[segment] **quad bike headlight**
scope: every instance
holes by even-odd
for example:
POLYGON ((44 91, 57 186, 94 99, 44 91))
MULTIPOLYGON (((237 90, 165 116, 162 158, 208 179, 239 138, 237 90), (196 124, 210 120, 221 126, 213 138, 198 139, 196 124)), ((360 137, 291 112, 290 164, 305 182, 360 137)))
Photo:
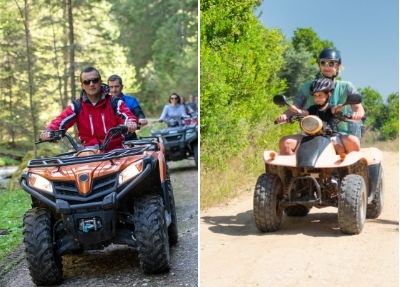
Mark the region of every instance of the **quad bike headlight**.
POLYGON ((310 135, 314 135, 318 133, 322 128, 323 124, 321 119, 320 118, 316 116, 310 115, 311 116, 307 116, 302 119, 300 124, 303 131, 308 134, 310 135))
POLYGON ((40 190, 50 193, 53 193, 53 187, 51 182, 43 177, 36 174, 30 173, 29 172, 28 178, 28 182, 29 186, 33 187, 40 190))
POLYGON ((143 160, 139 160, 139 161, 133 163, 127 167, 119 174, 118 181, 119 185, 121 185, 133 178, 143 171, 143 160))

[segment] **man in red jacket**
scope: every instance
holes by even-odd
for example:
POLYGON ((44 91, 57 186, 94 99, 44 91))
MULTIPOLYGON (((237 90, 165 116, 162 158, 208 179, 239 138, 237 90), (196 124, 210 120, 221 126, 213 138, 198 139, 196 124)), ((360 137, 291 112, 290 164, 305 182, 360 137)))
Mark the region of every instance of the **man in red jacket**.
MULTIPOLYGON (((107 85, 102 85, 99 71, 93 67, 87 67, 81 73, 80 78, 82 90, 80 98, 72 102, 58 117, 51 121, 46 130, 40 136, 40 140, 46 140, 50 138, 49 131, 64 129, 66 130, 76 123, 78 131, 78 135, 81 141, 83 146, 88 147, 101 145, 108 130, 113 127, 120 125, 126 125, 129 132, 134 132, 137 128, 137 117, 131 113, 129 109, 124 102, 116 97, 112 97, 109 93, 109 89, 107 85)), ((122 147, 123 136, 113 138, 109 144, 107 150, 110 150, 122 147)))

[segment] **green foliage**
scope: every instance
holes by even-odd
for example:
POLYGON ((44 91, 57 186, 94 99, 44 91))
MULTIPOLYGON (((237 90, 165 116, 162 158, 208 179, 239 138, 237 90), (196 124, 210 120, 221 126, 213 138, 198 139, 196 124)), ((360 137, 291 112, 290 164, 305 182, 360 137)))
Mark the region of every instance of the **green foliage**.
POLYGON ((397 92, 398 93, 393 93, 388 96, 387 115, 387 119, 383 124, 381 131, 381 135, 383 140, 399 138, 398 137, 399 133, 399 93, 397 92))
POLYGON ((363 96, 363 105, 367 119, 364 123, 367 127, 374 129, 378 129, 382 126, 383 122, 387 116, 386 108, 383 101, 382 96, 375 90, 370 87, 366 87, 368 88, 361 89, 361 93, 363 96))
POLYGON ((283 64, 283 35, 278 30, 266 30, 255 17, 252 12, 258 1, 201 1, 201 8, 202 13, 201 22, 201 140, 202 167, 206 169, 218 166, 225 166, 226 159, 235 155, 257 140, 252 132, 253 127, 260 121, 264 123, 268 133, 274 133, 272 127, 273 117, 279 115, 277 109, 272 103, 272 97, 283 89, 283 82, 279 79, 278 75, 283 64))
POLYGON ((6 156, 4 157, 0 157, 0 167, 5 166, 9 166, 18 164, 18 161, 12 158, 6 156))
POLYGON ((29 209, 31 200, 28 194, 21 190, 11 190, 7 191, 0 191, 0 230, 6 234, 0 236, 0 260, 6 256, 12 251, 21 243, 22 235, 22 221, 23 215, 27 209, 29 209))
POLYGON ((319 71, 318 67, 315 63, 313 54, 302 46, 300 46, 296 49, 290 44, 284 55, 285 61, 285 65, 282 70, 281 75, 286 81, 287 89, 285 95, 290 97, 294 97, 298 92, 301 86, 306 82, 314 78, 319 71))
POLYGON ((292 39, 292 43, 295 50, 300 51, 304 49, 312 54, 312 59, 311 64, 315 64, 320 52, 325 48, 335 47, 334 46, 333 42, 326 40, 321 40, 315 31, 310 27, 306 28, 299 28, 295 30, 294 35, 292 39))
POLYGON ((364 124, 366 128, 375 131, 379 132, 379 139, 383 140, 387 140, 394 139, 398 136, 399 120, 399 97, 398 93, 393 93, 388 96, 387 104, 384 103, 381 95, 375 90, 370 87, 368 87, 360 90, 363 97, 363 105, 365 110, 366 118, 364 124))
POLYGON ((172 0, 168 1, 142 0, 137 1, 119 0, 113 2, 113 14, 119 26, 120 32, 119 40, 128 50, 127 54, 129 62, 134 64, 138 71, 137 78, 141 83, 141 89, 137 94, 141 99, 141 104, 147 114, 158 115, 166 102, 171 92, 176 92, 182 96, 186 97, 197 92, 197 0, 172 0))

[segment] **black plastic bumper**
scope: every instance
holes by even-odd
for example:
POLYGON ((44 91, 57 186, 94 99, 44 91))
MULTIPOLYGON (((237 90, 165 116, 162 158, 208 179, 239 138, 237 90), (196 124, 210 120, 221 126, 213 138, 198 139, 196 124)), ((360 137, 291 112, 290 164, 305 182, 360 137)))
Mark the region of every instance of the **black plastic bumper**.
POLYGON ((55 201, 42 194, 42 193, 34 189, 27 185, 25 176, 23 176, 20 183, 23 189, 30 194, 35 198, 44 203, 50 207, 54 209, 59 213, 64 214, 71 214, 74 210, 90 208, 101 208, 105 210, 111 209, 116 207, 118 202, 123 199, 124 196, 127 195, 130 190, 136 186, 148 176, 151 172, 155 165, 151 162, 146 165, 144 170, 135 178, 129 183, 119 192, 112 192, 107 195, 100 201, 84 203, 70 205, 67 201, 60 199, 55 199, 55 201))

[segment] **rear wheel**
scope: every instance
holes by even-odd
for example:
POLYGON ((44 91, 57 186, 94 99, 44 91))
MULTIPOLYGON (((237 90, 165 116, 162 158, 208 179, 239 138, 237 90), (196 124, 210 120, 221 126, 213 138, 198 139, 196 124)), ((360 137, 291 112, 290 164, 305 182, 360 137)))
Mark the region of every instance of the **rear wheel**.
POLYGON ((161 273, 169 270, 170 258, 169 250, 168 233, 166 223, 164 219, 164 213, 165 209, 161 197, 153 195, 154 196, 145 196, 136 200, 134 206, 134 214, 135 234, 138 244, 138 254, 141 266, 145 273, 161 273))
POLYGON ((53 241, 53 228, 50 211, 43 208, 33 208, 25 213, 24 219, 23 221, 24 227, 23 231, 25 250, 28 266, 33 282, 37 285, 54 285, 59 283, 62 281, 63 273, 63 269, 61 256, 56 256, 53 241))
POLYGON ((355 174, 351 174, 344 177, 341 184, 341 193, 339 197, 338 208, 338 218, 339 226, 342 232, 348 234, 358 234, 362 231, 365 221, 366 217, 367 201, 367 196, 365 183, 363 177, 355 174))
POLYGON ((292 217, 303 217, 307 215, 309 212, 310 210, 311 209, 303 205, 296 205, 294 206, 290 206, 285 208, 284 211, 287 216, 292 217))
POLYGON ((283 211, 279 206, 279 201, 282 196, 283 192, 282 182, 278 176, 273 174, 265 173, 260 176, 257 181, 254 193, 253 204, 253 209, 256 225, 258 229, 262 232, 269 232, 278 230, 280 227, 282 219, 283 211))
POLYGON ((383 209, 383 181, 383 171, 381 168, 380 175, 380 176, 378 180, 377 188, 374 195, 374 198, 371 203, 367 205, 367 218, 372 219, 378 218, 381 213, 383 209))

